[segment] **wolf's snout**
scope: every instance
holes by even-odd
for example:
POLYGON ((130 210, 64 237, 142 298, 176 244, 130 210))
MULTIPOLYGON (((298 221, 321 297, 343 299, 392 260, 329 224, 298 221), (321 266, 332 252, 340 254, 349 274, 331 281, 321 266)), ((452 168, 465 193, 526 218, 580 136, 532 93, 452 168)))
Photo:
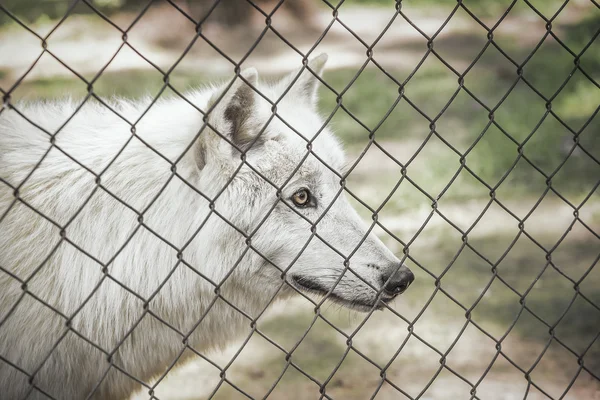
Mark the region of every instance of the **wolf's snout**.
POLYGON ((395 266, 391 268, 389 274, 384 274, 382 277, 382 282, 384 286, 384 292, 388 295, 395 296, 400 294, 404 292, 410 285, 414 280, 414 276, 410 269, 404 265, 399 268, 395 266))

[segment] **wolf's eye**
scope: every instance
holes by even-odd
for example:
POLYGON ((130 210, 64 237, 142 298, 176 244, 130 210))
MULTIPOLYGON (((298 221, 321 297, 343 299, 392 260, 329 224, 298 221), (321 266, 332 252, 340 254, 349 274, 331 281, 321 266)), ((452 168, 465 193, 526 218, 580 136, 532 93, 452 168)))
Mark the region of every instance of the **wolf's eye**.
POLYGON ((292 200, 296 206, 302 207, 306 206, 310 203, 311 195, 310 197, 310 193, 307 188, 302 188, 292 195, 292 200))

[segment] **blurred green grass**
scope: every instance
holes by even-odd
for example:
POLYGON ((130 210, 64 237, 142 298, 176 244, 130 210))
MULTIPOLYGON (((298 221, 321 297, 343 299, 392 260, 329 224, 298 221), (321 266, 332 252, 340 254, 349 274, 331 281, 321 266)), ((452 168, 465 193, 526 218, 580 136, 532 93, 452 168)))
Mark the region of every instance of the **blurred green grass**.
MULTIPOLYGON (((147 96, 155 97, 165 85, 162 74, 153 70, 141 70, 132 69, 116 71, 104 72, 93 84, 93 92, 104 98, 116 97, 131 98, 139 98, 147 96)), ((75 76, 71 77, 58 76, 54 77, 47 77, 24 81, 16 88, 14 97, 24 100, 49 99, 58 99, 66 97, 83 98, 88 92, 86 83, 75 76)), ((178 72, 170 77, 169 81, 174 87, 183 89, 199 86, 208 82, 207 77, 200 73, 178 72)), ((164 95, 175 95, 167 88, 164 95)), ((88 76, 87 79, 92 80, 94 76, 88 76)))
MULTIPOLYGON (((524 67, 523 80, 518 81, 517 67, 511 65, 492 47, 488 48, 475 67, 464 76, 464 89, 459 90, 458 78, 431 54, 421 68, 406 82, 407 72, 387 71, 404 85, 405 99, 398 100, 398 85, 377 68, 365 69, 343 96, 342 104, 355 118, 340 109, 333 119, 333 125, 349 147, 365 147, 370 133, 353 119, 359 119, 368 129, 376 129, 374 139, 381 142, 415 138, 423 141, 429 132, 430 121, 419 113, 414 107, 424 111, 430 120, 435 120, 436 132, 466 157, 466 165, 490 186, 495 186, 516 161, 520 144, 524 154, 534 167, 518 168, 504 184, 511 186, 511 192, 517 194, 523 191, 536 192, 546 187, 545 178, 535 168, 549 176, 556 173, 552 180, 553 185, 561 191, 578 193, 581 197, 587 195, 600 175, 600 167, 596 161, 577 148, 572 156, 567 157, 574 143, 574 135, 565 125, 578 134, 578 143, 597 160, 600 159, 600 135, 595 134, 600 128, 600 119, 597 114, 600 103, 600 89, 578 70, 574 71, 574 58, 555 41, 547 40, 524 67), (494 112, 494 120, 500 128, 489 124, 489 111, 475 101, 473 95, 494 112), (551 100, 551 108, 558 118, 547 112, 546 102, 530 86, 551 100), (566 85, 556 92, 565 81, 566 85), (449 106, 449 100, 456 94, 449 106)), ((565 27, 564 43, 576 52, 585 47, 600 27, 600 16, 565 27)), ((441 180, 448 181, 459 166, 460 155, 450 151, 439 154, 442 158, 413 170, 435 168, 441 180)), ((600 46, 596 43, 590 46, 580 59, 580 66, 598 82, 600 75, 600 46)), ((327 82, 340 93, 355 76, 355 71, 334 71, 325 76, 327 82)), ((335 107, 336 95, 325 89, 322 102, 327 113, 335 107)), ((524 59, 531 49, 512 46, 507 49, 518 60, 524 59)))

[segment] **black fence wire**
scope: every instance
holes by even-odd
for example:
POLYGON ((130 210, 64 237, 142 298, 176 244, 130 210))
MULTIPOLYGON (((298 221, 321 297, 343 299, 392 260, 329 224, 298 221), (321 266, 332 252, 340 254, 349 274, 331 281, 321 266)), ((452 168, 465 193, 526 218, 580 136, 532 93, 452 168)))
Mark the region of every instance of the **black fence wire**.
MULTIPOLYGON (((475 15, 464 1, 458 0, 446 19, 431 36, 403 12, 404 1, 390 2, 389 20, 386 26, 373 26, 379 33, 373 42, 366 42, 339 17, 339 10, 345 3, 322 0, 322 5, 330 9, 331 20, 309 51, 302 52, 272 25, 272 18, 285 2, 281 0, 267 13, 261 4, 248 0, 248 4, 264 18, 264 26, 258 38, 241 59, 235 61, 203 32, 205 22, 221 1, 216 0, 199 20, 175 0, 165 0, 171 7, 196 26, 196 33, 171 68, 162 69, 128 41, 128 33, 157 1, 149 0, 128 27, 123 29, 90 0, 71 1, 65 14, 45 36, 39 35, 0 1, 0 9, 4 16, 40 40, 39 55, 27 70, 9 87, 0 88, 2 99, 0 115, 10 109, 48 136, 50 143, 45 154, 17 185, 1 178, 1 182, 13 191, 9 209, 1 210, 0 227, 15 205, 22 204, 60 230, 60 237, 52 251, 29 276, 21 276, 0 263, 0 271, 21 287, 22 292, 15 304, 1 304, 7 310, 0 322, 0 338, 4 335, 2 329, 24 299, 35 299, 63 320, 65 330, 35 370, 26 370, 17 362, 0 355, 0 361, 25 374, 29 383, 28 396, 42 395, 54 399, 36 380, 36 376, 67 334, 73 334, 104 355, 103 376, 87 395, 94 399, 100 387, 113 371, 117 371, 140 385, 150 399, 159 399, 155 389, 173 369, 185 352, 191 352, 219 370, 220 380, 207 398, 214 398, 225 383, 243 398, 255 398, 228 376, 229 369, 253 336, 260 336, 285 358, 285 366, 261 398, 268 398, 290 368, 314 383, 315 397, 333 399, 329 386, 349 353, 357 355, 379 370, 378 382, 373 384, 371 398, 376 398, 384 384, 394 388, 398 398, 418 399, 428 398, 426 392, 444 370, 470 386, 470 399, 481 399, 478 389, 496 362, 502 358, 521 374, 524 400, 535 389, 549 399, 569 398, 571 389, 583 371, 600 383, 599 371, 589 368, 588 352, 598 341, 600 329, 582 351, 577 351, 557 334, 557 328, 576 301, 583 301, 599 312, 600 306, 581 289, 581 284, 597 265, 600 253, 579 280, 572 279, 553 258, 553 253, 577 223, 599 240, 599 230, 580 217, 580 210, 593 196, 600 183, 600 178, 579 203, 573 203, 552 184, 554 178, 574 152, 582 152, 600 166, 597 156, 580 143, 580 135, 597 114, 599 107, 579 129, 574 129, 553 110, 553 102, 577 71, 599 91, 600 86, 594 77, 595 71, 586 70, 579 61, 600 34, 599 29, 579 52, 573 51, 553 30, 553 23, 570 1, 566 0, 549 18, 527 0, 514 0, 494 25, 490 26, 475 15), (327 164, 312 149, 312 144, 336 113, 344 112, 367 132, 368 143, 344 175, 327 166, 339 179, 339 188, 333 201, 313 223, 288 204, 290 210, 311 224, 310 238, 295 258, 295 262, 313 238, 319 239, 344 258, 344 272, 352 271, 351 258, 366 238, 349 254, 342 254, 319 233, 319 223, 339 196, 345 193, 370 211, 372 218, 367 234, 378 227, 400 244, 403 251, 402 262, 410 261, 434 280, 434 290, 422 309, 414 318, 408 318, 386 304, 387 312, 393 313, 408 330, 408 335, 402 343, 393 344, 387 364, 376 362, 354 343, 354 339, 376 309, 360 316, 360 321, 349 335, 321 312, 323 305, 334 289, 319 302, 289 285, 284 278, 292 265, 275 265, 281 273, 281 289, 288 286, 314 305, 314 316, 298 342, 288 350, 263 331, 257 321, 267 309, 268 305, 257 315, 249 315, 221 293, 220 289, 249 252, 254 252, 272 264, 252 243, 253 237, 278 205, 273 205, 253 231, 248 233, 228 220, 214 205, 224 189, 212 198, 188 183, 189 188, 209 202, 210 211, 193 236, 204 227, 209 218, 220 218, 246 239, 246 248, 221 282, 214 282, 183 256, 192 238, 183 247, 174 245, 145 222, 144 216, 161 195, 172 179, 187 180, 176 167, 184 154, 174 161, 163 155, 137 133, 136 126, 168 89, 204 116, 204 124, 199 130, 196 139, 210 128, 241 153, 237 172, 244 166, 250 168, 273 187, 282 203, 281 191, 310 155, 327 164), (170 80, 171 74, 197 41, 203 41, 227 60, 236 77, 230 84, 242 79, 273 107, 270 120, 279 119, 302 138, 306 144, 306 154, 282 186, 272 182, 245 159, 248 149, 242 149, 209 123, 208 117, 218 103, 208 110, 198 109, 170 80), (277 106, 290 87, 275 101, 270 100, 240 74, 250 56, 267 32, 274 34, 303 59, 303 65, 296 79, 306 70, 317 77, 322 85, 335 96, 336 105, 315 137, 309 140, 278 115, 277 106), (200 326, 216 301, 225 302, 243 316, 250 330, 227 365, 222 367, 187 342, 193 331, 181 331, 163 318, 152 308, 152 303, 177 269, 188 269, 212 285, 214 294, 209 306, 194 328, 200 326), (35 123, 13 98, 13 94, 43 57, 51 57, 78 78, 87 89, 74 114, 55 131, 35 123), (52 149, 59 152, 95 177, 95 188, 66 223, 61 223, 46 215, 21 196, 21 190, 52 149), (92 79, 87 79, 48 47, 51 38, 76 8, 84 5, 122 34, 122 42, 112 57, 92 79), (81 163, 58 143, 61 131, 85 104, 95 100, 130 125, 130 137, 108 165, 99 174, 81 163), (30 283, 44 268, 61 243, 67 243, 98 263, 103 276, 73 314, 66 314, 41 298, 30 287, 30 283), (129 120, 95 91, 95 84, 123 48, 132 50, 163 76, 163 85, 138 120, 129 120), (69 226, 86 207, 95 194, 104 192, 137 215, 137 226, 128 239, 108 261, 101 261, 68 237, 69 226), (170 165, 171 176, 152 200, 140 212, 121 199, 104 184, 104 175, 134 137, 170 165), (141 301, 143 312, 114 348, 104 348, 74 328, 71 323, 105 282, 113 282, 141 301), (176 254, 171 271, 159 287, 148 297, 137 293, 111 274, 110 265, 139 230, 146 230, 173 249, 176 254), (133 335, 144 318, 153 318, 168 327, 181 341, 179 354, 153 383, 142 380, 115 361, 114 356, 125 341, 133 335), (335 24, 341 26, 364 47, 364 62, 343 90, 337 90, 310 68, 309 60, 319 54, 315 50, 335 24), (397 99, 374 128, 369 128, 344 103, 344 96, 369 65, 388 77, 397 87, 397 99), (394 22, 400 19, 410 24, 421 36, 428 49, 404 81, 399 80, 378 62, 377 45, 394 22), (463 10, 487 33, 487 42, 464 71, 459 73, 436 49, 436 38, 457 12, 463 10), (392 190, 380 205, 373 207, 345 184, 348 178, 370 148, 377 148, 399 167, 400 173, 392 190), (400 102, 406 103, 429 123, 429 134, 407 162, 399 161, 377 136, 377 131, 400 102), (324 323, 345 338, 346 347, 343 355, 326 379, 317 379, 295 362, 295 352, 317 322, 324 323), (438 114, 430 115, 417 106, 404 90, 428 57, 438 60, 456 77, 457 86, 454 93, 438 114), (529 56, 519 63, 495 41, 495 32, 518 2, 526 4, 545 24, 546 31, 529 56), (402 185, 411 185, 429 200, 431 208, 425 221, 410 240, 403 240, 378 219, 378 214, 402 185), (466 151, 460 151, 438 130, 436 124, 459 94, 466 94, 487 112, 488 123, 466 151), (406 172, 426 144, 434 136, 455 154, 460 163, 452 178, 439 194, 430 194, 406 172), (409 249, 434 216, 438 216, 461 235, 462 243, 441 273, 431 272, 409 249), (527 85, 545 104, 546 112, 524 140, 515 139, 495 118, 495 113, 519 83, 527 85), (470 153, 491 127, 495 127, 516 146, 518 153, 512 165, 495 185, 491 185, 477 174, 468 161, 470 153), (467 229, 462 229, 438 207, 438 203, 461 173, 467 173, 487 189, 490 195, 482 212, 467 229), (465 82, 465 77, 477 63, 488 48, 495 48, 514 68, 514 81, 500 99, 492 104, 478 97, 465 82), (404 389, 402 380, 390 379, 386 373, 410 340, 417 340, 440 357, 437 370, 416 396, 404 389), (544 94, 523 74, 528 63, 549 36, 572 56, 573 68, 550 96, 544 94), (460 331, 446 350, 441 350, 424 338, 414 327, 436 296, 442 294, 462 310, 464 317, 460 331), (511 216, 518 228, 518 233, 497 261, 491 260, 469 241, 469 236, 491 206, 498 206, 511 216), (444 287, 443 279, 464 249, 472 250, 489 268, 489 279, 473 304, 463 304, 444 287), (561 163, 550 174, 544 171, 524 152, 524 147, 547 118, 555 118, 571 135, 572 140, 561 163), (546 188, 527 214, 521 218, 497 196, 497 191, 519 162, 525 162, 544 178, 546 188), (490 334, 471 314, 494 283, 499 283, 519 297, 520 310, 502 336, 490 334), (469 379, 454 369, 447 358, 468 328, 475 328, 494 343, 495 355, 477 380, 469 379), (572 209, 572 222, 552 247, 544 246, 526 228, 528 220, 548 193, 556 195, 572 209), (525 291, 518 290, 500 273, 498 266, 524 235, 545 254, 546 263, 525 291), (572 297, 559 319, 546 320, 527 305, 528 294, 547 269, 555 270, 572 288, 572 297), (528 368, 514 361, 503 349, 503 344, 525 311, 547 328, 547 340, 535 362, 528 368), (532 374, 552 344, 558 345, 568 353, 577 370, 559 396, 551 394, 532 374)), ((600 6, 595 0, 588 0, 598 10, 600 6)), ((268 124, 261 128, 262 135, 268 124)), ((252 147, 260 135, 248 147, 252 147)))

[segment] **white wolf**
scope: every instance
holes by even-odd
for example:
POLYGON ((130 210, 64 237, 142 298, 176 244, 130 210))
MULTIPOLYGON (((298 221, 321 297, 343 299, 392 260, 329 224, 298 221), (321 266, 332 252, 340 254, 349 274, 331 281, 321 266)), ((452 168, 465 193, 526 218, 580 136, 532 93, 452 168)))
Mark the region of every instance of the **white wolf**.
MULTIPOLYGON (((364 311, 379 307, 406 289, 415 277, 367 228, 343 195, 339 175, 344 165, 343 150, 316 111, 318 78, 305 68, 272 85, 259 83, 255 69, 247 69, 227 85, 193 92, 155 103, 146 111, 148 104, 114 101, 109 104, 116 113, 98 102, 79 106, 74 101, 17 105, 0 113, 0 391, 2 399, 41 399, 122 398, 194 350, 200 352, 223 345, 250 328, 252 321, 275 299, 286 298, 298 292, 320 294, 349 307, 364 311), (260 93, 273 100, 283 97, 274 108, 260 93)), ((320 76, 327 57, 322 55, 309 62, 308 67, 320 76)))

